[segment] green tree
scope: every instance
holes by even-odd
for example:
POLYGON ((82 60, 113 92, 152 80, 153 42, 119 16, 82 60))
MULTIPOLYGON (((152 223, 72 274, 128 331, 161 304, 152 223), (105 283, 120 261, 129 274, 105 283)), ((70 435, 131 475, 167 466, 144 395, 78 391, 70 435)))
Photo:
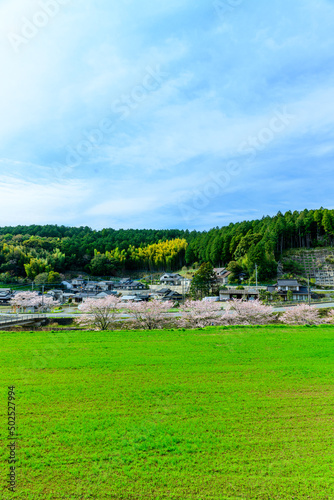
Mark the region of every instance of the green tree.
POLYGON ((47 283, 48 281, 49 273, 41 273, 37 275, 34 280, 34 283, 38 285, 47 283))
POLYGON ((92 259, 89 267, 91 272, 94 276, 103 276, 112 275, 114 271, 114 268, 111 262, 107 257, 106 255, 97 252, 94 258, 92 259))
POLYGON ((52 271, 51 270, 48 276, 48 283, 54 284, 61 283, 63 277, 60 273, 52 271))
POLYGON ((212 289, 216 283, 216 277, 211 263, 203 263, 195 273, 191 283, 190 292, 192 298, 197 299, 202 298, 207 295, 209 295, 212 289))
POLYGON ((232 273, 229 276, 229 283, 238 283, 239 281, 239 274, 242 273, 243 269, 239 262, 235 261, 230 261, 226 269, 232 273))
POLYGON ((43 273, 48 273, 51 271, 51 267, 48 263, 46 259, 31 258, 29 264, 24 264, 25 271, 28 278, 34 280, 37 275, 43 273))

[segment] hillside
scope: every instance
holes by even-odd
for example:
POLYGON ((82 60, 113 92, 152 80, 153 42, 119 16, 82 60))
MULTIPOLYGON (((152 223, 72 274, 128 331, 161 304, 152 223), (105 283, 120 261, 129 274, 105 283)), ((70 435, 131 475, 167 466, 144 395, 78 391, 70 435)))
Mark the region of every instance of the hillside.
MULTIPOLYGON (((105 229, 97 231, 87 227, 74 228, 62 226, 21 226, 0 228, 0 282, 11 282, 15 276, 32 280, 41 274, 48 276, 50 272, 62 273, 70 271, 84 271, 95 276, 114 276, 133 271, 176 271, 185 265, 190 266, 196 263, 210 262, 214 266, 228 266, 233 279, 237 281, 240 273, 244 273, 246 279, 254 277, 254 270, 257 263, 259 280, 267 280, 276 277, 278 263, 290 249, 320 249, 333 246, 334 240, 334 210, 322 209, 317 210, 289 211, 284 214, 280 212, 273 217, 267 216, 262 219, 232 223, 224 227, 201 232, 184 230, 123 230, 105 229)), ((303 257, 300 263, 305 271, 314 273, 324 271, 327 279, 330 263, 327 253, 322 261, 321 253, 314 253, 314 258, 309 256, 310 262, 303 257), (317 260, 321 261, 322 269, 317 268, 317 260)))
POLYGON ((334 286, 334 247, 328 247, 326 248, 304 249, 296 249, 288 251, 281 260, 283 268, 283 272, 293 272, 293 274, 301 275, 306 278, 309 276, 317 285, 326 286, 334 286))

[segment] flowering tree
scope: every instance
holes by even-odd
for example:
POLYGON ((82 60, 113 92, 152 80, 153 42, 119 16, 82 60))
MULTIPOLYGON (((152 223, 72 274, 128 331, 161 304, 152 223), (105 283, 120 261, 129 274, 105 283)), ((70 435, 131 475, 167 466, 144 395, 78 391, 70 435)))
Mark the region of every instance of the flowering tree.
POLYGON ((39 295, 40 301, 38 308, 41 312, 47 311, 51 309, 60 305, 60 302, 56 300, 55 301, 52 297, 40 296, 39 295))
POLYGON ((206 301, 194 300, 196 301, 187 300, 180 308, 181 313, 182 311, 182 316, 178 322, 180 326, 188 328, 202 328, 206 326, 213 325, 218 325, 223 323, 223 319, 225 315, 222 310, 222 305, 218 302, 206 301))
POLYGON ((226 310, 226 314, 225 321, 230 324, 241 325, 261 325, 268 324, 273 321, 277 317, 273 313, 273 307, 262 304, 259 300, 250 301, 234 300, 227 304, 226 310))
POLYGON ((16 294, 10 301, 10 305, 13 307, 14 311, 21 310, 26 311, 27 308, 35 308, 41 311, 47 310, 60 304, 59 302, 54 300, 50 297, 44 297, 40 295, 36 292, 24 291, 26 292, 20 292, 16 294))
POLYGON ((92 298, 88 299, 79 306, 79 310, 84 313, 84 314, 75 320, 79 325, 102 331, 114 329, 117 321, 117 314, 121 306, 121 302, 119 298, 112 295, 101 299, 96 299, 92 298))
POLYGON ((323 323, 319 315, 319 311, 314 307, 305 304, 301 304, 297 306, 290 308, 285 312, 281 318, 281 321, 286 324, 297 325, 317 325, 323 323))
POLYGON ((134 302, 126 304, 126 309, 133 314, 134 322, 134 328, 148 329, 148 330, 164 328, 170 320, 166 314, 169 309, 173 307, 173 302, 169 301, 163 301, 154 300, 147 302, 134 302))
POLYGON ((329 311, 326 319, 325 322, 329 324, 334 324, 334 309, 333 309, 329 311))

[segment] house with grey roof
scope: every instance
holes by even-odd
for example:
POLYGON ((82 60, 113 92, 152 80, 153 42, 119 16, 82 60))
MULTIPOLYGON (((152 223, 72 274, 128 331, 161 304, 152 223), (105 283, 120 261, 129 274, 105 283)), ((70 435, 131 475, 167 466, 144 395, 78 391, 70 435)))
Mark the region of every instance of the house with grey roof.
POLYGON ((222 285, 227 285, 228 283, 228 278, 231 273, 230 271, 229 271, 225 268, 214 268, 213 272, 214 271, 216 275, 218 283, 222 285))
POLYGON ((305 286, 299 284, 298 280, 294 279, 278 279, 277 284, 267 287, 267 291, 271 293, 276 293, 280 296, 283 301, 288 301, 288 292, 292 293, 291 299, 294 301, 308 301, 308 288, 305 286))
POLYGON ((9 288, 1 288, 0 291, 0 303, 5 304, 9 302, 13 296, 13 293, 11 289, 9 288))
POLYGON ((184 281, 184 279, 181 275, 174 273, 165 273, 160 279, 160 283, 162 284, 177 285, 181 285, 182 281, 184 281))

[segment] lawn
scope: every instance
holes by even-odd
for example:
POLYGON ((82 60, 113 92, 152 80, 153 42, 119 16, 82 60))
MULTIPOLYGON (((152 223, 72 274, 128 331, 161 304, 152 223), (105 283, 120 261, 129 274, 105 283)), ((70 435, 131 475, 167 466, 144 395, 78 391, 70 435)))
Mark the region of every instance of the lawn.
POLYGON ((334 406, 334 327, 276 327, 211 328, 197 331, 119 332, 61 332, 50 334, 43 332, 0 332, 0 378, 1 382, 0 417, 2 466, 0 495, 1 499, 117 499, 146 500, 173 499, 183 500, 264 499, 269 500, 334 499, 334 435, 333 428, 334 406), (20 438, 17 445, 17 491, 13 494, 6 491, 6 475, 9 471, 7 440, 7 386, 16 386, 16 423, 20 438))

